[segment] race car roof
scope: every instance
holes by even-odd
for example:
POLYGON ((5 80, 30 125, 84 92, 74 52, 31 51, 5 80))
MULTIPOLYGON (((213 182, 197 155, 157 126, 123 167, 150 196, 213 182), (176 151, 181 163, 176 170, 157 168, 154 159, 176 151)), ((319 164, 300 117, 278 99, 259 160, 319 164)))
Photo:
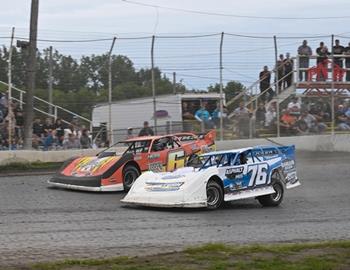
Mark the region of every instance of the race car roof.
POLYGON ((203 154, 202 156, 218 155, 222 154, 233 153, 241 153, 248 150, 257 149, 263 149, 261 150, 268 148, 277 148, 276 146, 272 145, 258 145, 258 146, 242 148, 227 150, 211 152, 203 154))
POLYGON ((231 153, 239 153, 244 152, 244 151, 253 149, 253 147, 246 147, 248 148, 232 149, 230 150, 216 151, 203 154, 202 156, 206 156, 217 155, 231 153))
POLYGON ((166 137, 172 136, 174 135, 157 135, 153 136, 143 136, 131 138, 123 141, 121 142, 131 142, 138 141, 151 140, 158 139, 166 137))

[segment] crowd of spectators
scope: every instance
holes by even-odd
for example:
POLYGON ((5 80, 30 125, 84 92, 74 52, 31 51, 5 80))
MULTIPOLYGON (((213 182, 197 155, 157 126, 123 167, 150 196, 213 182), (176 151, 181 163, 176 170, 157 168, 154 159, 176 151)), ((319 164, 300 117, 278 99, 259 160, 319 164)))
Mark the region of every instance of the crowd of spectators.
MULTIPOLYGON (((68 124, 57 118, 56 121, 48 117, 43 122, 41 118, 35 118, 33 123, 32 138, 32 147, 35 149, 47 150, 58 149, 81 149, 93 148, 92 139, 88 129, 84 125, 80 125, 77 117, 73 117, 72 121, 68 124)), ((8 102, 7 95, 5 94, 1 94, 0 99, 0 150, 14 150, 23 148, 24 124, 24 120, 23 111, 17 102, 8 102)))
MULTIPOLYGON (((260 89, 260 93, 263 93, 261 99, 263 102, 271 100, 275 94, 276 88, 271 82, 271 75, 273 71, 275 74, 275 82, 277 82, 279 92, 293 84, 293 73, 294 61, 290 58, 290 53, 284 54, 286 55, 280 54, 275 67, 270 72, 268 66, 264 66, 262 71, 259 73, 260 89)), ((350 42, 349 42, 347 47, 341 45, 339 40, 335 40, 335 43, 333 47, 334 59, 334 64, 336 67, 349 69, 345 71, 345 80, 350 82, 350 42), (338 55, 344 56, 342 58, 338 55)), ((309 80, 308 75, 308 71, 310 67, 310 58, 313 54, 313 50, 308 44, 307 40, 303 40, 302 44, 298 48, 297 53, 299 57, 299 81, 305 81, 309 80)), ((320 42, 319 47, 315 49, 316 57, 316 66, 322 69, 323 71, 317 73, 316 80, 323 81, 327 79, 328 75, 328 60, 331 54, 330 51, 324 42, 320 42)), ((335 80, 342 81, 343 77, 335 77, 335 80)))

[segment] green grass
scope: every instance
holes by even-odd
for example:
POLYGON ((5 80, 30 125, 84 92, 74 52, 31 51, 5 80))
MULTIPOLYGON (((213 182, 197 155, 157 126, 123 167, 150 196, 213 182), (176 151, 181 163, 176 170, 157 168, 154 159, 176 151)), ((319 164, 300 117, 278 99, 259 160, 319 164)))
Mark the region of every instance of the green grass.
POLYGON ((0 173, 23 172, 21 171, 54 171, 58 169, 62 166, 62 162, 34 162, 32 163, 11 163, 7 165, 0 165, 0 173))
POLYGON ((190 247, 180 252, 140 257, 120 257, 108 259, 68 260, 57 262, 41 263, 33 265, 21 266, 21 269, 36 270, 139 270, 190 270, 197 269, 220 270, 228 269, 247 270, 269 270, 273 269, 294 270, 321 270, 344 269, 350 269, 350 241, 334 241, 330 242, 309 243, 252 245, 227 245, 219 243, 208 244, 197 247, 190 247))

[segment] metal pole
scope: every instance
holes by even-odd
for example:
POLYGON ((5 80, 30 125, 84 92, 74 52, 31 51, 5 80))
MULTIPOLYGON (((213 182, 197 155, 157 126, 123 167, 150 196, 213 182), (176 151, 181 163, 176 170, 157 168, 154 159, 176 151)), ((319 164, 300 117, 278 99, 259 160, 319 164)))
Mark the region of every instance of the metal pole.
POLYGON ((111 47, 109 51, 108 58, 108 100, 109 104, 108 109, 108 122, 109 126, 108 127, 108 131, 109 145, 112 145, 113 143, 112 128, 112 108, 111 110, 112 104, 112 56, 111 58, 113 49, 116 39, 114 36, 111 47))
POLYGON ((37 37, 38 14, 39 4, 39 0, 32 0, 31 5, 30 31, 29 44, 28 58, 27 79, 27 84, 26 101, 24 107, 24 149, 32 149, 32 126, 34 114, 33 107, 34 91, 35 87, 36 65, 36 59, 37 37))
POLYGON ((156 108, 156 94, 155 83, 154 66, 154 47, 155 37, 153 34, 152 38, 151 53, 151 75, 152 87, 153 105, 153 110, 154 128, 155 134, 157 134, 157 125, 156 108))
POLYGON ((275 57, 276 67, 275 75, 276 79, 275 91, 276 93, 276 114, 277 122, 276 120, 277 126, 277 137, 280 137, 280 120, 279 103, 279 99, 278 97, 280 89, 279 88, 279 84, 278 65, 278 55, 277 44, 277 40, 276 36, 273 36, 274 42, 275 57))
POLYGON ((173 72, 173 94, 176 94, 176 72, 173 72))
POLYGON ((220 46, 220 139, 222 142, 223 138, 223 100, 223 61, 222 56, 223 44, 224 32, 221 33, 220 46))
MULTIPOLYGON (((334 36, 332 33, 331 40, 332 48, 331 52, 332 64, 331 74, 332 78, 331 85, 331 114, 332 119, 331 130, 331 134, 333 137, 335 130, 334 126, 335 124, 335 110, 334 105, 335 107, 334 86, 334 36)), ((328 71, 328 66, 327 69, 328 71)))
POLYGON ((53 109, 52 105, 53 101, 53 65, 53 57, 52 52, 53 54, 53 49, 51 45, 49 48, 49 75, 48 94, 48 100, 50 104, 49 105, 49 114, 52 115, 53 113, 53 109))
POLYGON ((13 26, 12 29, 11 39, 9 51, 8 70, 8 116, 9 114, 8 123, 8 136, 9 150, 13 149, 12 148, 12 119, 13 113, 11 103, 12 105, 11 99, 12 101, 12 58, 13 46, 13 42, 15 29, 13 26))

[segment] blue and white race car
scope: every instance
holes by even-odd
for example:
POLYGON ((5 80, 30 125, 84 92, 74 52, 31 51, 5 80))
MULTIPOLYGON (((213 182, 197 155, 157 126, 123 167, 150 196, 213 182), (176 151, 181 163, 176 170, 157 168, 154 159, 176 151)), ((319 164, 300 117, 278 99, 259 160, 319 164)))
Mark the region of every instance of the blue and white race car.
POLYGON ((296 172, 295 151, 295 146, 257 146, 253 147, 224 151, 218 151, 196 156, 189 160, 186 167, 178 169, 172 172, 164 172, 160 173, 146 172, 139 177, 123 200, 124 203, 155 207, 206 207, 210 209, 216 209, 225 201, 230 201, 249 198, 255 198, 264 206, 277 206, 282 202, 285 189, 293 188, 300 185, 296 172))

